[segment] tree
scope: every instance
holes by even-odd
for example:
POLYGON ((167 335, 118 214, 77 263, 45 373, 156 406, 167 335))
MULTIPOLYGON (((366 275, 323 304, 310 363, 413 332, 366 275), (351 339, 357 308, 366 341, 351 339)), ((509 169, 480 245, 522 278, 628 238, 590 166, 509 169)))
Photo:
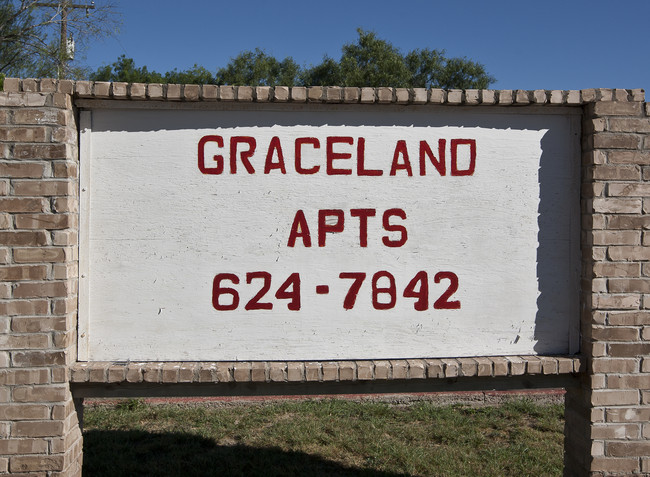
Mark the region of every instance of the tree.
POLYGON ((56 77, 84 77, 88 73, 77 63, 72 63, 72 57, 83 51, 89 40, 108 35, 113 34, 119 21, 119 17, 109 0, 97 0, 98 5, 75 4, 72 0, 45 1, 29 0, 0 0, 0 73, 13 76, 56 77))
POLYGON ((218 84, 262 86, 272 86, 277 85, 292 86, 297 85, 301 68, 292 58, 288 57, 281 61, 279 61, 258 48, 253 51, 244 51, 230 61, 230 63, 224 68, 220 68, 217 73, 216 80, 218 84))
POLYGON ((136 67, 133 59, 122 56, 114 63, 99 69, 89 78, 96 81, 150 82, 242 85, 259 86, 330 85, 364 87, 377 87, 381 86, 404 87, 480 89, 486 89, 495 79, 487 73, 483 65, 464 58, 446 58, 443 50, 427 49, 412 50, 405 55, 387 41, 378 38, 375 33, 358 29, 357 43, 348 43, 343 46, 340 61, 326 55, 320 64, 307 68, 302 68, 290 57, 279 60, 260 49, 242 52, 231 60, 225 67, 219 68, 214 76, 206 68, 196 65, 189 69, 180 72, 175 69, 164 74, 148 71, 147 67, 136 67))
POLYGON ((358 29, 358 39, 356 43, 345 44, 342 49, 342 56, 338 63, 326 56, 322 63, 306 70, 302 76, 304 85, 334 85, 362 87, 367 86, 373 87, 386 86, 398 87, 457 88, 487 88, 495 79, 487 73, 483 65, 464 58, 445 58, 443 50, 417 49, 409 52, 405 55, 387 41, 377 38, 375 33, 358 29))

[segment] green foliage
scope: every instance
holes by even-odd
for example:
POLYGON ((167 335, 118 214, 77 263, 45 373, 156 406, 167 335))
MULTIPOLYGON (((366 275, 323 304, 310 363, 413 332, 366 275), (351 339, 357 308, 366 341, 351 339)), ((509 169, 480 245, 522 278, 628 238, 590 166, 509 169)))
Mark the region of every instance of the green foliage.
POLYGON ((109 81, 118 82, 141 83, 159 83, 164 82, 162 75, 154 71, 149 71, 146 66, 140 67, 136 67, 134 60, 122 55, 112 65, 108 65, 100 68, 94 73, 90 75, 90 80, 95 81, 109 81))
POLYGON ((255 51, 244 51, 231 60, 227 66, 218 70, 217 75, 217 84, 260 86, 272 86, 277 85, 292 86, 296 84, 300 70, 300 66, 290 57, 280 61, 259 49, 255 49, 255 51))
POLYGON ((445 58, 443 50, 417 49, 404 54, 388 42, 377 37, 375 33, 359 29, 357 42, 345 44, 342 48, 342 56, 338 61, 328 56, 324 56, 322 63, 304 69, 290 57, 279 60, 260 49, 242 52, 231 60, 225 67, 218 69, 215 76, 204 67, 196 65, 185 71, 174 70, 163 74, 148 71, 147 67, 136 67, 133 59, 122 56, 112 65, 102 67, 90 76, 90 80, 156 83, 213 84, 263 86, 301 86, 329 85, 363 87, 389 86, 394 87, 430 87, 450 89, 487 88, 495 79, 487 73, 483 65, 464 58, 445 58))

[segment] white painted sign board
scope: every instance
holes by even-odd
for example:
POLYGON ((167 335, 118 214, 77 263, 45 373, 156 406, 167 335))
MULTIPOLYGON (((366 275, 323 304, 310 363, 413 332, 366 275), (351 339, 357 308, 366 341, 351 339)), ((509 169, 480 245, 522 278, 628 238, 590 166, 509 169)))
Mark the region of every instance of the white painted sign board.
POLYGON ((498 110, 403 108, 373 108, 201 111, 196 110, 96 109, 82 112, 80 358, 90 360, 294 360, 373 359, 567 353, 576 351, 578 322, 579 212, 579 118, 563 109, 554 114, 514 114, 498 110))

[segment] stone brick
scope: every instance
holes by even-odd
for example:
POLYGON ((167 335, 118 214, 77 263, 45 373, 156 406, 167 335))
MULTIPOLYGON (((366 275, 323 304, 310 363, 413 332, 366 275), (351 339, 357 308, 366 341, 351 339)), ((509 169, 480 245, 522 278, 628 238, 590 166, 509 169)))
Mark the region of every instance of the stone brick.
POLYGON ((646 293, 650 293, 650 279, 642 278, 619 278, 621 279, 610 278, 608 281, 608 288, 611 293, 629 293, 633 292, 646 293))
POLYGON ((262 383, 268 381, 267 376, 267 372, 266 363, 262 362, 253 362, 251 370, 251 380, 254 382, 258 382, 262 383))
POLYGON ((255 98, 257 102, 266 102, 270 101, 271 97, 271 87, 267 86, 259 86, 255 88, 255 98))
POLYGON ((239 101, 248 102, 253 101, 253 88, 249 86, 241 86, 237 87, 237 100, 239 101))
POLYGON ((46 454, 48 449, 48 441, 44 439, 2 439, 0 442, 0 455, 31 454, 46 454))
POLYGON ((342 88, 340 87, 331 86, 324 89, 325 95, 325 101, 329 103, 339 103, 343 100, 342 93, 342 88))
POLYGON ((45 160, 54 159, 67 159, 69 155, 67 144, 49 144, 45 145, 23 144, 16 144, 14 147, 14 157, 20 159, 41 159, 45 160))
POLYGON ((380 87, 376 89, 377 99, 378 103, 392 103, 394 98, 393 94, 394 92, 393 88, 385 87, 380 87))
POLYGON ((613 441, 606 444, 606 455, 617 457, 639 456, 650 455, 650 441, 644 442, 636 441, 638 442, 617 442, 613 441))
POLYGON ((291 101, 296 102, 305 102, 307 99, 307 88, 305 87, 292 87, 291 90, 291 101))
POLYGON ((608 249, 608 256, 610 260, 617 261, 637 261, 641 260, 646 261, 650 260, 650 247, 638 246, 610 246, 608 249))
POLYGON ((641 136, 629 134, 598 133, 593 136, 593 142, 594 148, 611 149, 638 149, 641 143, 641 136))
POLYGON ((19 316, 42 315, 48 314, 49 309, 49 304, 47 300, 10 300, 12 301, 0 302, 0 315, 6 315, 10 316, 15 315, 19 316))
POLYGON ((27 349, 43 349, 48 347, 49 343, 49 339, 48 335, 42 334, 28 334, 24 335, 16 334, 4 334, 0 336, 0 349, 8 350, 27 349))
POLYGON ((14 298, 27 298, 50 297, 62 297, 66 296, 70 293, 71 285, 68 281, 51 281, 49 282, 31 282, 19 283, 14 287, 13 294, 14 298))
MULTIPOLYGON (((622 472, 638 472, 639 468, 639 458, 623 458, 601 457, 598 456, 593 458, 591 463, 590 470, 594 472, 606 472, 606 476, 617 475, 622 472)), ((597 474, 590 474, 595 476, 597 474)))
POLYGON ((642 203, 641 199, 615 198, 597 198, 593 200, 593 208, 595 212, 600 213, 623 214, 638 214, 642 212, 642 203))
POLYGON ((616 102, 602 101, 594 103, 591 107, 592 111, 595 116, 640 116, 642 112, 642 103, 638 102, 616 102))
POLYGON ((482 103, 480 104, 489 105, 496 104, 497 100, 497 91, 493 90, 481 90, 481 97, 482 103))
POLYGON ((334 363, 330 362, 323 362, 322 365, 322 379, 324 382, 329 381, 337 381, 339 378, 338 370, 338 366, 334 363))
POLYGON ((372 380, 374 377, 374 364, 370 361, 357 361, 357 378, 360 380, 372 380))
POLYGON ((439 359, 430 359, 426 361, 427 378, 444 378, 444 363, 439 359))
POLYGON ((17 198, 11 197, 9 198, 0 198, 0 210, 11 213, 21 213, 40 212, 45 211, 47 206, 45 200, 40 198, 17 198))
POLYGON ((638 390, 593 390, 591 398, 591 404, 594 406, 616 406, 638 404, 640 399, 638 390))
POLYGON ((183 88, 183 99, 187 101, 198 101, 200 98, 200 86, 195 84, 186 84, 183 88))
POLYGON ((274 101, 279 102, 285 102, 289 101, 290 91, 289 87, 283 86, 276 86, 274 89, 274 93, 273 97, 274 101))
POLYGON ((218 95, 219 91, 218 86, 214 85, 202 85, 201 94, 201 98, 205 101, 215 101, 218 99, 218 95))
POLYGON ((407 379, 408 375, 408 367, 405 361, 395 360, 391 360, 390 362, 392 369, 392 379, 407 379))
POLYGON ((15 456, 10 458, 10 463, 9 468, 12 473, 23 472, 50 471, 64 471, 64 455, 40 455, 38 456, 15 456))
POLYGON ((76 227, 77 221, 76 215, 60 214, 20 214, 15 217, 15 225, 16 229, 25 229, 29 230, 42 229, 48 230, 65 229, 72 227, 76 227))
POLYGON ((376 92, 374 88, 364 87, 365 88, 361 88, 361 92, 360 101, 362 103, 374 103, 376 100, 376 92))
POLYGON ((181 100, 182 96, 181 85, 179 84, 167 84, 165 90, 165 99, 172 101, 177 101, 181 100))
POLYGON ((463 100, 463 90, 457 89, 452 89, 447 92, 447 102, 450 104, 462 104, 463 100))
POLYGON ((304 367, 303 363, 295 362, 288 362, 287 365, 287 380, 290 382, 300 382, 304 381, 304 367))
POLYGON ((44 165, 41 163, 34 163, 21 161, 19 162, 0 162, 0 177, 17 178, 41 178, 44 174, 44 165))
POLYGON ((0 126, 0 141, 15 142, 29 142, 42 143, 49 140, 48 133, 49 132, 46 128, 40 127, 10 127, 0 126))
POLYGON ((610 356, 615 357, 639 357, 650 354, 650 343, 613 343, 608 345, 609 351, 610 356))
POLYGON ((480 104, 481 99, 480 96, 480 90, 474 89, 467 89, 469 90, 465 90, 465 103, 469 105, 475 105, 480 104))
POLYGON ((513 95, 513 90, 501 90, 499 91, 498 92, 498 103, 501 105, 508 105, 512 104, 514 100, 513 95))
POLYGON ((63 421, 19 421, 13 423, 11 430, 11 437, 53 437, 62 435, 64 427, 63 421))
POLYGON ((409 369, 409 379, 422 379, 426 378, 426 366, 424 360, 419 360, 413 359, 407 361, 409 369))
POLYGON ((611 118, 609 121, 609 130, 613 132, 622 132, 645 133, 650 133, 650 120, 647 118, 642 119, 630 118, 611 118))
POLYGON ((638 197, 650 196, 650 184, 644 183, 613 183, 608 185, 608 194, 611 196, 638 197))
POLYGON ((620 166, 604 165, 597 165, 592 168, 591 174, 591 178, 598 180, 620 180, 624 181, 633 180, 637 181, 641 179, 641 170, 639 166, 627 165, 620 166))
POLYGON ((11 266, 0 266, 0 280, 12 281, 31 280, 44 280, 47 275, 47 266, 43 265, 13 265, 11 266))
POLYGON ((305 376, 305 380, 309 382, 316 382, 320 381, 320 363, 316 362, 308 362, 304 364, 305 376))
MULTIPOLYGON (((52 166, 53 176, 56 178, 77 178, 78 174, 78 168, 77 164, 73 162, 61 161, 52 162, 52 166)), ((76 196, 76 188, 74 192, 76 196)))
POLYGON ((609 389, 650 389, 650 374, 640 374, 638 375, 612 376, 608 376, 607 383, 609 389))

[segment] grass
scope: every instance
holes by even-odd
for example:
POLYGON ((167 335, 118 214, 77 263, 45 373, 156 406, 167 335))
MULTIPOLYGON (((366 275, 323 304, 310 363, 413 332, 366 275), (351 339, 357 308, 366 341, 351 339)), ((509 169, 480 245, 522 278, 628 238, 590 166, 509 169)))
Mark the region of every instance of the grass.
POLYGON ((555 404, 538 404, 528 401, 517 401, 494 407, 440 406, 425 401, 402 405, 377 402, 358 402, 339 400, 304 401, 285 401, 256 404, 181 407, 170 405, 151 406, 131 399, 114 407, 86 408, 84 415, 84 476, 364 476, 381 477, 414 476, 562 476, 563 461, 563 406, 555 404))

